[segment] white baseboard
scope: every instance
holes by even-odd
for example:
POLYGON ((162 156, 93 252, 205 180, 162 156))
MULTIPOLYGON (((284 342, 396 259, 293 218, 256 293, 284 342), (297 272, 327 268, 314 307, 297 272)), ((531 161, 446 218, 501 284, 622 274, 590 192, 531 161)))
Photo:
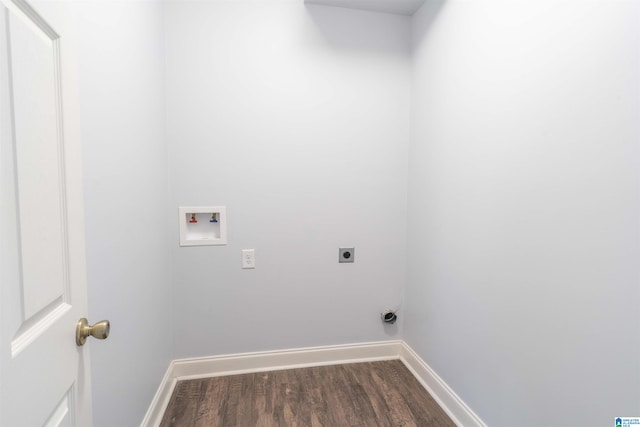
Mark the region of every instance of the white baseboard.
POLYGON ((401 341, 386 341, 372 343, 317 347, 241 354, 176 360, 173 364, 173 377, 180 379, 189 379, 276 370, 346 363, 351 363, 380 360, 398 359, 401 341))
POLYGON ((174 362, 172 361, 169 366, 144 417, 140 425, 142 427, 154 427, 159 426, 174 389, 177 382, 177 379, 171 377, 172 367, 174 362))
POLYGON ((400 347, 400 359, 449 416, 457 426, 472 427, 488 427, 442 379, 433 371, 429 365, 425 362, 403 341, 400 347))
POLYGON ((400 340, 346 345, 330 346, 228 355, 174 360, 170 364, 140 427, 158 427, 174 388, 178 380, 210 377, 315 366, 400 359, 447 413, 458 426, 471 427, 487 427, 461 399, 460 399, 407 344, 400 340))

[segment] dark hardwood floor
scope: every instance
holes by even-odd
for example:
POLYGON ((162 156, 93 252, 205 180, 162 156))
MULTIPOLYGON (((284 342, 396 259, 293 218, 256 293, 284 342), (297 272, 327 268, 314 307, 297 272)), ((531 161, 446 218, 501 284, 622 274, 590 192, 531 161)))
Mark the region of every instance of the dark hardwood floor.
POLYGON ((162 421, 161 427, 222 426, 329 426, 333 427, 346 426, 454 426, 454 424, 409 371, 399 360, 326 366, 266 372, 182 381, 178 382, 162 421))

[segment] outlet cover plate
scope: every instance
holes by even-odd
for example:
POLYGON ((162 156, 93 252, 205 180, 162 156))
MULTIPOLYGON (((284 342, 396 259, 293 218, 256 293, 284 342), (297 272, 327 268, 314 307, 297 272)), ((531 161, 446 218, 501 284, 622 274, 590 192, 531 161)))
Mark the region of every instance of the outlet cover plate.
POLYGON ((242 269, 251 269, 255 268, 255 250, 253 249, 243 249, 242 252, 242 269))
POLYGON ((339 263, 353 263, 355 259, 355 248, 339 248, 339 263))

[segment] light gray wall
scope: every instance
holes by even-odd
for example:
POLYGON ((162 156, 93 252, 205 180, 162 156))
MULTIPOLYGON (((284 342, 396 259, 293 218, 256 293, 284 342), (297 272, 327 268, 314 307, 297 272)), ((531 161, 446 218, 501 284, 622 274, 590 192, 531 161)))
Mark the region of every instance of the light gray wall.
POLYGON ((640 31, 640 3, 633 1, 551 1, 517 2, 486 0, 431 0, 414 18, 414 57, 408 239, 409 260, 404 338, 489 426, 611 426, 614 417, 640 413, 639 249, 640 31))
POLYGON ((108 318, 112 324, 111 336, 105 341, 90 341, 92 366, 94 426, 132 426, 139 425, 172 358, 171 287, 169 276, 169 246, 167 224, 167 163, 164 136, 163 10, 160 2, 98 2, 76 2, 82 38, 78 43, 82 137, 84 154, 86 228, 90 322, 108 318))
POLYGON ((178 248, 178 223, 172 224, 173 267, 176 357, 196 356, 393 339, 400 339, 398 326, 384 330, 379 316, 382 309, 398 306, 405 277, 406 188, 410 93, 409 18, 345 9, 306 5, 301 1, 247 1, 239 2, 168 2, 166 6, 167 130, 169 156, 170 210, 177 219, 178 205, 226 205, 228 217, 228 246, 178 248), (256 249, 256 270, 244 270, 239 267, 242 248, 256 249), (339 246, 356 246, 355 264, 337 264, 339 246))

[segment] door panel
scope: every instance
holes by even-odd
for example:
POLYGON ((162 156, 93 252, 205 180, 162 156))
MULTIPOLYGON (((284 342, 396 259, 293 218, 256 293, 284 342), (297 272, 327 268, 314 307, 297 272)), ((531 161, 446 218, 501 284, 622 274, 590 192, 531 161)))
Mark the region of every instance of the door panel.
POLYGON ((71 427, 76 425, 74 417, 75 415, 73 408, 73 395, 74 397, 73 389, 69 389, 65 394, 54 410, 49 418, 44 425, 46 427, 71 427))
POLYGON ((37 11, 23 0, 0 0, 0 169, 2 181, 0 185, 0 223, 2 234, 2 251, 0 261, 1 313, 0 426, 86 426, 91 425, 88 348, 75 345, 75 325, 79 318, 87 316, 81 159, 74 69, 71 16, 64 3, 37 2, 37 11))
POLYGON ((61 155, 63 147, 62 133, 57 130, 62 128, 60 89, 58 37, 44 22, 37 23, 9 13, 8 20, 10 51, 8 60, 10 65, 10 82, 13 92, 13 109, 15 164, 17 183, 15 194, 18 201, 19 262, 20 267, 22 302, 22 322, 19 334, 12 344, 13 352, 20 351, 29 340, 43 331, 68 309, 68 297, 66 240, 66 209, 64 197, 64 172, 61 155))

